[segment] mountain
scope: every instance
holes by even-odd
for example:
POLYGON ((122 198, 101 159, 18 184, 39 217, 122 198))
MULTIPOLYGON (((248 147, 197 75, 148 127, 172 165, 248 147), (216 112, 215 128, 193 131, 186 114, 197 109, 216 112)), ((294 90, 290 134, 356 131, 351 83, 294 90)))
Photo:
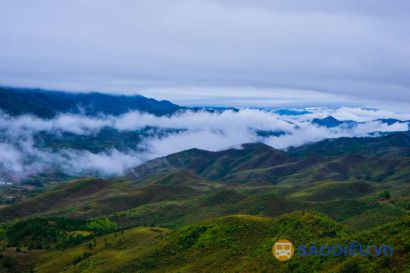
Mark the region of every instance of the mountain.
MULTIPOLYGON (((107 216, 123 227, 129 227, 141 225, 164 225, 170 227, 234 213, 260 214, 268 216, 274 216, 298 210, 309 209, 319 211, 356 229, 362 229, 381 224, 380 219, 392 219, 404 215, 410 190, 408 179, 410 175, 410 158, 404 151, 410 146, 410 136, 404 133, 376 138, 352 139, 336 139, 331 141, 338 153, 319 147, 327 147, 328 140, 285 152, 260 143, 246 144, 239 148, 216 152, 193 149, 152 160, 136 168, 125 177, 111 180, 91 179, 79 179, 51 188, 44 187, 45 192, 17 203, 0 208, 0 218, 7 220, 17 218, 52 216, 83 218, 107 216), (394 197, 395 202, 378 202, 378 194, 388 190, 394 197), (367 148, 350 150, 341 148, 357 145, 365 140, 369 143, 367 148), (378 156, 383 150, 384 156, 378 156)), ((5 192, 5 197, 14 194, 5 192)))
POLYGON ((395 123, 408 123, 410 122, 409 120, 405 121, 403 121, 396 119, 390 118, 386 118, 388 119, 378 119, 375 121, 379 121, 386 124, 391 125, 395 123))
POLYGON ((54 186, 48 185, 17 203, 0 206, 0 246, 3 250, 0 259, 0 271, 10 272, 232 272, 405 272, 409 267, 410 244, 409 229, 410 188, 408 182, 410 175, 410 158, 406 151, 410 145, 410 134, 397 133, 376 138, 344 138, 324 141, 281 152, 258 142, 218 152, 193 149, 152 160, 136 168, 126 176, 110 179, 82 178, 54 186), (355 241, 373 244, 394 244, 394 257, 372 259, 360 257, 295 257, 283 264, 272 258, 271 249, 274 241, 285 238, 296 244, 348 243, 355 241))
MULTIPOLYGON (((79 179, 52 188, 44 186, 45 192, 17 203, 0 208, 1 219, 25 218, 32 216, 59 216, 81 218, 108 216, 121 226, 150 225, 175 226, 209 218, 237 213, 260 214, 268 216, 274 216, 298 210, 312 209, 323 213, 354 228, 361 229, 381 224, 380 219, 392 219, 404 215, 410 188, 407 181, 410 176, 410 159, 405 150, 410 146, 410 136, 404 133, 376 138, 353 139, 336 139, 332 141, 337 152, 319 147, 327 147, 328 140, 285 152, 260 143, 246 144, 239 148, 216 152, 193 149, 152 160, 132 170, 126 177, 108 180, 94 179, 79 179), (394 197, 395 202, 378 202, 378 194, 388 190, 394 197), (357 145, 366 139, 369 146, 352 150, 343 148, 357 145), (377 218, 368 218, 377 213, 377 218), (384 152, 383 157, 377 154, 384 152)), ((6 196, 13 194, 4 192, 6 196)))
POLYGON ((343 122, 338 120, 335 118, 331 116, 329 116, 327 117, 322 119, 316 118, 312 120, 312 123, 317 125, 322 126, 329 128, 331 128, 339 126, 342 124, 343 124, 343 122))
POLYGON ((405 182, 410 175, 410 135, 406 133, 395 133, 386 136, 375 138, 345 138, 331 139, 291 149, 287 152, 280 151, 260 143, 243 145, 241 149, 230 149, 225 151, 215 152, 193 149, 150 161, 134 169, 130 175, 136 178, 149 176, 160 171, 168 171, 180 169, 186 169, 204 178, 219 181, 230 184, 281 184, 306 183, 310 181, 325 181, 329 180, 338 181, 359 180, 379 182, 391 180, 405 182))
POLYGON ((283 109, 279 109, 275 110, 275 113, 279 114, 277 115, 290 116, 298 116, 307 114, 311 113, 311 112, 301 109, 289 109, 285 108, 283 109))
POLYGON ((351 120, 345 120, 341 121, 337 119, 332 116, 328 116, 322 119, 316 118, 311 121, 311 123, 316 125, 321 126, 328 128, 332 128, 342 126, 349 128, 350 128, 358 124, 359 123, 351 120))
POLYGON ((397 156, 408 157, 410 154, 410 132, 402 132, 398 133, 394 132, 380 137, 354 137, 350 138, 346 137, 328 139, 315 143, 309 144, 294 148, 290 148, 288 152, 293 155, 300 156, 321 157, 326 156, 331 156, 347 154, 354 154, 366 156, 371 155, 381 157, 388 157, 392 158, 397 156))
POLYGON ((123 152, 133 151, 138 150, 138 145, 145 139, 152 137, 164 137, 170 134, 182 132, 184 130, 169 128, 161 128, 146 126, 142 128, 134 130, 119 130, 108 127, 103 128, 96 133, 88 134, 79 134, 68 132, 58 133, 43 131, 37 133, 33 135, 34 143, 35 141, 34 147, 41 149, 46 148, 56 152, 62 149, 69 149, 83 151, 89 151, 93 153, 98 153, 114 149, 123 152))
MULTIPOLYGON (((342 127, 345 128, 352 128, 360 124, 364 124, 366 122, 359 122, 351 120, 339 120, 335 118, 332 116, 327 116, 327 117, 320 119, 321 118, 316 118, 311 121, 311 123, 320 126, 328 128, 342 127)), ((406 120, 403 121, 401 120, 390 118, 387 118, 383 119, 379 119, 373 120, 390 126, 396 123, 402 124, 404 123, 408 124, 409 131, 410 129, 410 121, 406 120)), ((373 132, 379 134, 381 134, 378 132, 373 132)))
POLYGON ((159 202, 166 200, 177 200, 196 196, 199 192, 191 187, 177 184, 173 185, 168 185, 164 183, 154 182, 141 187, 135 187, 132 182, 121 180, 108 180, 89 178, 81 178, 55 187, 32 198, 29 198, 15 205, 6 207, 0 209, 0 219, 5 219, 24 218, 30 216, 67 216, 75 218, 86 218, 104 215, 108 215, 112 213, 133 208, 143 204, 159 202))
POLYGON ((28 89, 18 88, 0 87, 0 109, 10 115, 15 116, 25 114, 30 114, 45 118, 51 118, 55 116, 59 113, 79 113, 89 115, 103 114, 110 115, 119 115, 131 111, 139 111, 159 115, 171 114, 183 108, 168 101, 159 101, 141 96, 137 95, 132 96, 104 94, 100 93, 72 93, 57 91, 51 91, 40 89, 28 89))
POLYGON ((147 176, 159 171, 166 171, 176 169, 187 169, 205 178, 210 179, 222 180, 236 172, 259 168, 267 168, 273 166, 291 162, 291 160, 285 152, 273 148, 267 145, 260 143, 245 144, 239 149, 233 149, 217 152, 213 152, 197 149, 192 149, 153 160, 134 169, 131 175, 137 178, 147 176))
MULTIPOLYGON (((72 246, 66 241, 66 246, 52 250, 36 252, 35 257, 24 254, 31 263, 25 267, 37 272, 235 272, 393 272, 407 272, 410 255, 409 248, 410 244, 408 227, 410 220, 408 216, 402 217, 391 223, 365 232, 352 232, 336 222, 318 213, 306 212, 297 212, 273 218, 247 215, 234 215, 212 219, 181 227, 173 230, 155 227, 138 227, 101 235, 72 246), (369 257, 333 256, 323 257, 313 256, 304 257, 297 254, 288 262, 279 262, 272 257, 272 246, 277 239, 289 239, 294 245, 319 246, 325 243, 342 245, 357 241, 380 245, 385 244, 394 245, 394 255, 390 257, 369 257)), ((79 223, 73 223, 70 229, 74 232, 85 232, 79 223)), ((49 227, 42 226, 43 229, 54 230, 49 227)), ((14 266, 20 265, 17 260, 14 266)))

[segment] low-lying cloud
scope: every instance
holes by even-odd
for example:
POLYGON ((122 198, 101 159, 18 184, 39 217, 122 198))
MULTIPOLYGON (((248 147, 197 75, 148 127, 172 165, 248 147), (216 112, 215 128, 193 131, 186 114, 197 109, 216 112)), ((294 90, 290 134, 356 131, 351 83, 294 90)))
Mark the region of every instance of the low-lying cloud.
POLYGON ((192 148, 197 148, 215 151, 221 150, 251 142, 263 142, 277 149, 284 149, 329 138, 377 135, 377 132, 408 131, 409 127, 408 122, 398 122, 386 123, 379 119, 385 118, 396 119, 403 121, 410 120, 410 115, 372 109, 344 107, 335 109, 323 108, 306 108, 298 115, 281 115, 275 110, 248 109, 217 111, 183 111, 170 116, 158 116, 137 112, 130 112, 120 116, 88 116, 76 114, 62 114, 49 120, 27 115, 13 117, 0 112, 0 180, 20 181, 45 171, 58 170, 72 176, 90 175, 111 176, 124 174, 128 169, 154 158, 192 148), (66 133, 76 136, 82 136, 87 141, 106 128, 120 132, 141 132, 150 128, 156 128, 159 133, 141 135, 141 138, 128 148, 123 150, 108 146, 101 151, 93 152, 84 149, 84 146, 60 145, 56 147, 50 147, 36 143, 36 134, 47 133, 63 140, 66 133), (329 128, 312 124, 313 118, 323 118, 331 115, 340 120, 351 120, 354 125, 341 125, 329 128))

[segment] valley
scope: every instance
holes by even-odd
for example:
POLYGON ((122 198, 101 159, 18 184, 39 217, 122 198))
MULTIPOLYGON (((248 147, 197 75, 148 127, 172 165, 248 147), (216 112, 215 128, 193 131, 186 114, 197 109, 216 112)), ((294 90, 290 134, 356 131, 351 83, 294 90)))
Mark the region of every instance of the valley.
MULTIPOLYGON (((246 271, 262 272, 279 266, 269 254, 270 245, 280 236, 306 243, 317 241, 343 241, 364 236, 375 242, 383 238, 394 243, 398 250, 390 263, 395 263, 397 273, 408 267, 409 231, 410 186, 407 181, 410 176, 408 152, 410 137, 407 133, 399 133, 366 140, 367 149, 346 150, 363 139, 337 139, 304 146, 284 152, 260 143, 243 145, 243 147, 216 152, 193 149, 149 161, 131 170, 124 176, 113 179, 83 178, 52 186, 10 205, 3 206, 0 210, 6 240, 2 242, 6 256, 19 262, 12 249, 18 248, 20 252, 32 256, 33 262, 24 268, 32 268, 39 272, 53 272, 59 266, 68 272, 82 272, 88 270, 103 272, 160 272, 177 270, 183 272, 207 272, 223 267, 227 272, 246 271), (380 230, 393 231, 398 226, 403 226, 398 235, 379 237, 380 230), (90 228, 92 221, 97 222, 96 229, 90 228), (50 234, 59 234, 53 239, 47 239, 50 234), (55 221, 65 223, 55 226, 55 221), (102 262, 108 259, 109 265, 102 262)), ((279 267, 279 272, 289 272, 297 268, 320 270, 343 267, 347 264, 359 262, 352 258, 335 258, 308 265, 311 258, 300 258, 279 267)), ((383 272, 383 267, 376 259, 366 261, 371 269, 383 272)))
MULTIPOLYGON (((0 90, 0 106, 3 110, 0 116, 0 175, 3 182, 0 186, 0 272, 275 272, 410 272, 410 248, 410 137, 408 120, 391 118, 377 119, 373 110, 360 110, 363 115, 372 115, 367 121, 339 120, 329 114, 339 115, 337 109, 296 110, 272 109, 184 108, 165 101, 157 101, 139 96, 118 96, 98 94, 71 94, 54 91, 17 90, 4 88, 0 90), (388 244, 394 246, 394 256, 296 256, 286 262, 278 262, 272 255, 272 244, 283 237, 297 245, 362 243, 369 244, 388 244), (118 102, 122 107, 110 107, 118 102)), ((357 109, 344 110, 356 113, 357 109)))

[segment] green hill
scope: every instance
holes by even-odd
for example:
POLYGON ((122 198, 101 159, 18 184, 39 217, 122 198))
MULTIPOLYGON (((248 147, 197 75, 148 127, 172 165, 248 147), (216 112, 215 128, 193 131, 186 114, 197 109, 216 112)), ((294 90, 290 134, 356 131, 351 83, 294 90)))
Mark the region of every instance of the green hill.
POLYGON ((89 178, 76 180, 61 185, 47 191, 32 198, 29 198, 15 205, 0 208, 0 217, 3 219, 8 219, 38 216, 65 216, 79 218, 87 218, 104 215, 136 207, 144 204, 166 200, 170 201, 187 198, 191 198, 199 193, 196 190, 190 187, 182 185, 148 185, 141 187, 137 187, 130 182, 125 180, 115 180, 111 181, 107 180, 89 178))
POLYGON ((376 156, 383 157, 410 156, 410 141, 409 132, 404 132, 398 133, 394 132, 382 137, 355 137, 351 138, 345 137, 332 139, 328 139, 318 142, 291 149, 289 151, 292 155, 313 157, 334 156, 346 154, 374 155, 376 156))
MULTIPOLYGON (((410 159, 406 154, 408 133, 369 140, 367 147, 369 152, 360 149, 343 151, 347 139, 331 140, 329 145, 336 147, 333 154, 330 148, 323 151, 313 144, 296 150, 279 151, 263 144, 247 144, 241 149, 212 152, 194 149, 153 160, 136 168, 126 176, 112 179, 83 178, 69 181, 54 187, 44 187, 40 193, 33 191, 32 196, 22 195, 22 201, 0 207, 0 269, 6 272, 125 272, 404 272, 409 271, 409 247, 410 171, 410 159), (295 244, 344 243, 353 241, 394 244, 396 254, 392 257, 365 258, 361 257, 295 257, 284 264, 273 259, 270 251, 273 244, 279 238, 289 239, 295 244)), ((353 146, 362 140, 352 139, 353 146)))
POLYGON ((170 171, 184 169, 204 178, 231 184, 255 183, 260 184, 274 184, 288 182, 302 183, 308 181, 312 182, 329 180, 338 181, 360 180, 376 182, 387 182, 391 181, 406 182, 410 175, 410 162, 409 158, 410 144, 410 135, 406 133, 396 133, 387 136, 372 138, 343 138, 327 140, 311 145, 306 145, 296 149, 292 149, 287 152, 279 151, 260 143, 244 145, 242 149, 233 149, 217 152, 212 152, 196 149, 192 149, 153 160, 134 169, 131 173, 131 177, 139 179, 151 176, 160 171, 170 171))
POLYGON ((410 246, 408 225, 410 224, 410 217, 405 217, 385 226, 363 233, 350 232, 335 222, 319 214, 307 212, 298 212, 271 219, 246 215, 235 215, 211 220, 183 227, 173 231, 155 228, 137 228, 98 237, 91 248, 85 243, 65 249, 41 254, 37 260, 36 272, 117 272, 308 272, 404 272, 409 269, 410 246), (384 243, 395 245, 394 257, 301 257, 296 255, 288 262, 279 262, 272 257, 271 249, 275 241, 284 238, 289 240, 295 245, 327 244, 337 243, 341 244, 355 240, 378 244, 384 243))

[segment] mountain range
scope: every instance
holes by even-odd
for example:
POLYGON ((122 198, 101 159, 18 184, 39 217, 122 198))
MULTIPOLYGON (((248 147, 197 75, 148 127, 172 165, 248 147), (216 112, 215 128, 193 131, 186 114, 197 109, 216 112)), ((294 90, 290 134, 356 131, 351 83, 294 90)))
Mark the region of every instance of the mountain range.
POLYGON ((165 100, 159 101, 138 95, 129 96, 104 94, 96 92, 78 93, 45 90, 41 89, 14 88, 8 87, 0 87, 0 108, 7 114, 14 116, 25 114, 31 114, 43 118, 52 118, 59 114, 64 113, 94 115, 100 114, 111 115, 120 115, 128 112, 137 110, 143 112, 151 113, 157 115, 162 115, 171 114, 184 108, 165 100))
MULTIPOLYGON (((407 130, 363 137, 336 137, 278 150, 261 142, 248 143, 214 151, 192 148, 152 159, 127 169, 121 175, 77 177, 66 175, 57 169, 40 173, 42 184, 32 180, 0 187, 0 272, 343 272, 410 272, 410 135, 407 130), (272 258, 272 245, 279 239, 287 239, 296 245, 361 243, 368 244, 389 244, 394 246, 394 256, 368 257, 352 256, 306 257, 296 256, 284 263, 272 258)), ((31 114, 50 120, 61 113, 76 113, 118 115, 130 110, 146 111, 152 114, 169 116, 183 108, 170 103, 154 101, 141 97, 122 97, 119 101, 108 95, 86 94, 66 94, 70 103, 65 103, 61 93, 33 92, 26 96, 8 89, 12 96, 0 94, 3 111, 10 115, 31 114), (48 108, 46 100, 53 96, 61 105, 48 108), (136 100, 152 102, 155 106, 143 108, 136 100), (104 100, 115 109, 104 108, 104 100)), ((35 141, 40 146, 53 147, 55 153, 68 143, 77 149, 98 152, 110 147, 128 147, 145 133, 141 131, 132 131, 124 133, 110 127, 87 136, 63 134, 59 136, 43 131, 35 141)), ((343 123, 352 125, 353 121, 340 121, 331 116, 310 121, 313 126, 335 128, 343 123)), ((379 122, 390 125, 407 121, 384 119, 379 122)), ((286 135, 272 132, 268 137, 278 138, 286 135)), ((171 136, 177 128, 169 128, 171 136)), ((283 115, 295 114, 290 110, 283 115)))

